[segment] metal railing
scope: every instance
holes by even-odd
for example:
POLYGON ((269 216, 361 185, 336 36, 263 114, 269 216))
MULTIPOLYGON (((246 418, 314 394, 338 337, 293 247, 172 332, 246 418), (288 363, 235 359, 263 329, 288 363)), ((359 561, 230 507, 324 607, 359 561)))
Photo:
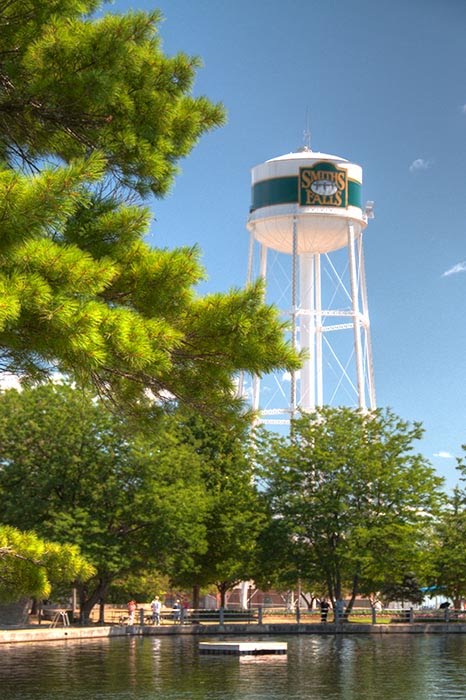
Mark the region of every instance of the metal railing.
MULTIPOLYGON (((353 608, 349 615, 345 613, 336 621, 334 611, 330 608, 326 616, 322 616, 320 609, 275 607, 255 605, 245 610, 225 608, 172 611, 169 607, 161 611, 161 625, 186 624, 266 624, 270 623, 281 624, 329 624, 336 623, 388 624, 445 623, 466 622, 466 610, 444 609, 384 608, 353 608)), ((128 624, 128 615, 125 607, 112 607, 105 611, 105 623, 110 624, 128 624)), ((151 609, 147 606, 139 606, 134 617, 134 625, 153 625, 151 609)))

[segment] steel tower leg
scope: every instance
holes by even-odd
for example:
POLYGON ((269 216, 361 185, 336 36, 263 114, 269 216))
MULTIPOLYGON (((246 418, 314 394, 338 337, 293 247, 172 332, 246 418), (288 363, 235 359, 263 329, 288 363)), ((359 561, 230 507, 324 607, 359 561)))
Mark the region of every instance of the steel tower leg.
POLYGON ((359 408, 366 409, 364 374, 361 337, 361 328, 359 304, 359 289, 355 250, 355 240, 354 225, 352 221, 348 221, 348 248, 352 306, 352 310, 354 337, 354 343, 356 366, 358 397, 359 408))
MULTIPOLYGON (((291 309, 292 331, 292 344, 295 349, 297 348, 297 273, 298 251, 298 236, 297 219, 295 215, 293 218, 292 241, 292 254, 291 285, 291 309)), ((295 416, 297 403, 296 398, 296 372, 292 371, 291 375, 290 390, 290 409, 292 418, 295 416)))
POLYGON ((376 410, 376 399, 372 349, 370 324, 368 303, 363 246, 362 232, 358 239, 360 282, 362 310, 365 321, 365 338, 366 360, 366 371, 370 410, 376 410))
POLYGON ((315 397, 316 392, 315 379, 316 342, 315 325, 315 276, 314 269, 315 259, 313 253, 308 253, 299 255, 300 291, 300 317, 299 321, 300 343, 301 350, 307 351, 308 357, 302 365, 300 377, 300 407, 306 411, 312 411, 315 407, 316 402, 315 397))
POLYGON ((253 226, 250 231, 249 244, 248 258, 247 279, 247 286, 251 285, 253 280, 253 262, 254 258, 255 236, 255 230, 253 226))
POLYGON ((315 281, 315 342, 316 364, 316 402, 318 407, 323 406, 323 366, 322 343, 323 339, 322 316, 322 300, 321 277, 321 259, 320 254, 315 254, 314 259, 315 281))

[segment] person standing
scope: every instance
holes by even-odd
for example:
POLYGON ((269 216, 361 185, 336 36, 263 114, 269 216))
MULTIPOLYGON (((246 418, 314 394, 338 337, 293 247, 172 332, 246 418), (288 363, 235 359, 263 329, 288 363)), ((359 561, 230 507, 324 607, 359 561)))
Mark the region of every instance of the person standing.
POLYGON ((321 619, 322 624, 327 622, 328 611, 330 606, 329 603, 326 598, 323 598, 320 603, 321 619))
POLYGON ((173 620, 176 622, 180 622, 181 610, 181 606, 180 601, 178 598, 173 605, 172 611, 173 613, 173 620))
POLYGON ((128 625, 132 625, 134 624, 134 620, 135 612, 137 607, 137 603, 133 600, 130 600, 127 605, 128 615, 128 625))
POLYGON ((152 620, 154 624, 159 625, 160 625, 161 617, 161 603, 158 596, 155 596, 150 605, 151 606, 152 614, 152 620))

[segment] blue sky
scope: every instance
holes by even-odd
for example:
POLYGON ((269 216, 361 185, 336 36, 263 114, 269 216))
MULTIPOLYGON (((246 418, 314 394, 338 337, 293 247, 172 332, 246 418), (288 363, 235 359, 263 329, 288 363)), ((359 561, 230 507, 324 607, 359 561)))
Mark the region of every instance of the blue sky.
POLYGON ((204 137, 189 157, 181 163, 182 172, 166 201, 153 202, 154 218, 150 242, 163 247, 199 244, 208 277, 200 292, 222 291, 245 284, 248 244, 246 225, 250 200, 250 170, 255 164, 295 150, 303 144, 303 133, 309 115, 313 150, 337 154, 361 165, 364 172, 364 200, 374 200, 376 218, 368 225, 364 244, 378 406, 389 406, 404 419, 422 421, 426 434, 419 448, 451 486, 456 482, 455 458, 466 441, 466 15, 465 0, 280 0, 235 0, 234 4, 215 0, 117 0, 107 6, 110 12, 159 8, 165 17, 160 29, 164 49, 169 55, 181 51, 200 56, 205 64, 198 74, 193 93, 224 103, 228 113, 228 125, 204 137))

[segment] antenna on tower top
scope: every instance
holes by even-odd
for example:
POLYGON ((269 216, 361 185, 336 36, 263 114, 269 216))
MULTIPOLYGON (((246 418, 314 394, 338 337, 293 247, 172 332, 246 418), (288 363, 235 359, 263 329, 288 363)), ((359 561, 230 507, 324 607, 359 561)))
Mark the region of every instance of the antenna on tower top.
POLYGON ((303 132, 303 151, 311 151, 311 137, 310 122, 310 118, 309 107, 306 110, 306 121, 305 128, 303 132))

